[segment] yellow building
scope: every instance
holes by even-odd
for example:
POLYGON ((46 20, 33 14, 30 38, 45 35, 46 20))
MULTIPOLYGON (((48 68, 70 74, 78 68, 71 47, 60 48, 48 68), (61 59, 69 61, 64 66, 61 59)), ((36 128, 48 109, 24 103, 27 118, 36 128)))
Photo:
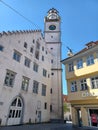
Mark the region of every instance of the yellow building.
POLYGON ((66 66, 65 73, 66 71, 66 76, 68 92, 68 100, 70 101, 72 109, 72 121, 74 126, 81 126, 98 127, 98 89, 98 41, 94 42, 92 42, 88 43, 84 49, 75 54, 72 54, 71 49, 69 53, 68 52, 69 57, 63 60, 62 63, 66 66))

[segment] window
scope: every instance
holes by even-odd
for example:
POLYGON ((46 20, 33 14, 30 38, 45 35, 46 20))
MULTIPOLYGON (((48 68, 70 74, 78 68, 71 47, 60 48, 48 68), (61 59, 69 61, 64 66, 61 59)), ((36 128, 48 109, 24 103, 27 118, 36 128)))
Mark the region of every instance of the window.
POLYGON ((24 47, 27 48, 27 44, 28 43, 24 42, 24 47))
POLYGON ((4 48, 1 44, 0 47, 0 51, 3 51, 4 48))
POLYGON ((46 77, 47 76, 47 72, 44 68, 43 70, 43 76, 46 77))
POLYGON ((15 60, 19 62, 20 62, 21 55, 18 51, 14 51, 13 58, 15 60))
POLYGON ((28 89, 29 82, 29 78, 23 76, 21 89, 25 91, 29 90, 28 89))
POLYGON ((77 62, 77 69, 79 69, 83 67, 83 60, 81 59, 80 58, 77 62))
POLYGON ((51 74, 52 75, 54 75, 53 71, 51 74))
POLYGON ((40 49, 40 45, 38 41, 36 42, 37 44, 36 45, 36 49, 40 50, 38 49, 40 49))
POLYGON ((87 66, 94 64, 94 59, 93 55, 91 55, 87 57, 87 66))
POLYGON ((13 87, 15 78, 16 73, 9 70, 7 70, 4 83, 6 86, 13 87))
POLYGON ((44 51, 44 47, 42 47, 42 51, 44 51))
POLYGON ((34 93, 38 94, 38 89, 39 83, 37 81, 33 81, 33 93, 34 93))
POLYGON ((94 77, 92 78, 91 79, 91 85, 92 89, 94 89, 98 88, 98 77, 94 77))
POLYGON ((53 63, 53 59, 51 59, 51 63, 53 63))
POLYGON ((39 51, 36 51, 35 54, 35 58, 38 59, 39 59, 39 51))
POLYGON ((30 64, 31 60, 25 57, 25 63, 24 61, 25 66, 30 67, 30 64))
POLYGON ((35 40, 33 38, 33 43, 35 43, 35 40))
POLYGON ((77 91, 77 85, 76 81, 72 81, 74 82, 71 82, 71 92, 73 92, 77 91))
POLYGON ((87 90, 88 89, 86 79, 82 79, 80 82, 80 90, 87 90))
POLYGON ((51 87, 50 92, 52 95, 52 89, 51 87))
POLYGON ((45 101, 44 105, 44 109, 47 109, 47 103, 45 101))
POLYGON ((34 71, 37 72, 38 72, 38 64, 34 63, 33 68, 34 71))
POLYGON ((42 96, 46 96, 46 85, 42 84, 42 96))
POLYGON ((69 64, 69 72, 74 71, 74 67, 73 62, 69 64))
POLYGON ((42 56, 42 61, 44 61, 44 56, 42 56))
POLYGON ((52 105, 50 105, 50 112, 52 112, 52 105))
POLYGON ((30 50, 31 53, 33 53, 33 47, 31 47, 30 50))

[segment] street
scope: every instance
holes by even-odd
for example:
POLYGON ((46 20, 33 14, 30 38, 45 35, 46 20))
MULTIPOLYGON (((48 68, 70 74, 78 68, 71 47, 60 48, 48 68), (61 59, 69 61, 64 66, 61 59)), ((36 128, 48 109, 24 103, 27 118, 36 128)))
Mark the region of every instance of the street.
POLYGON ((97 130, 98 128, 98 127, 96 128, 91 128, 93 129, 89 128, 82 128, 76 127, 78 128, 73 128, 71 123, 65 123, 67 124, 61 123, 48 123, 46 124, 35 124, 27 125, 13 126, 6 126, 0 127, 0 130, 23 130, 21 129, 26 130, 97 130))

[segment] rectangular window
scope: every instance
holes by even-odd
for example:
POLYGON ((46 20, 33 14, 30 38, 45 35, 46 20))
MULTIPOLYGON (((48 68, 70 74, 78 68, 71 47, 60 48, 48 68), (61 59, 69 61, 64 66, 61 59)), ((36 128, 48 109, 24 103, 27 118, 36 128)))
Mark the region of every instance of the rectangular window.
POLYGON ((26 57, 25 56, 25 60, 24 64, 26 67, 30 67, 31 60, 26 57))
POLYGON ((74 66, 73 62, 71 63, 69 63, 69 72, 74 71, 74 66))
POLYGON ((42 56, 42 61, 44 61, 44 56, 42 56))
POLYGON ((72 82, 71 83, 71 92, 76 92, 77 90, 77 83, 78 82, 74 81, 72 82))
POLYGON ((47 76, 47 72, 44 68, 43 70, 43 76, 46 77, 47 76))
POLYGON ((25 91, 29 90, 28 89, 29 83, 29 78, 23 76, 21 89, 25 91))
POLYGON ((20 62, 21 55, 18 51, 14 50, 13 59, 19 62, 20 62))
POLYGON ((27 44, 28 43, 24 42, 24 48, 27 48, 27 44))
POLYGON ((38 72, 38 64, 34 63, 33 68, 34 71, 37 72, 38 72))
POLYGON ((37 81, 33 81, 33 93, 34 93, 38 94, 38 89, 39 83, 37 81))
POLYGON ((7 70, 4 83, 6 86, 13 87, 15 78, 16 73, 9 70, 7 70))
POLYGON ((36 51, 35 54, 35 58, 38 59, 39 59, 39 51, 36 51))
POLYGON ((31 47, 30 50, 31 53, 33 53, 33 47, 31 47))
POLYGON ((95 77, 91 78, 91 85, 92 89, 98 89, 98 77, 95 77))
POLYGON ((87 84, 86 79, 82 79, 80 82, 80 90, 83 90, 81 91, 86 90, 88 89, 88 88, 87 84))
POLYGON ((52 105, 50 105, 50 112, 52 112, 52 105))
POLYGON ((36 41, 36 49, 40 50, 38 49, 40 49, 40 45, 38 41, 36 41))
POLYGON ((42 51, 44 51, 44 47, 42 47, 42 51))
POLYGON ((84 60, 81 59, 77 60, 77 69, 83 68, 83 61, 84 60))
POLYGON ((46 85, 42 84, 42 96, 46 96, 46 85))
POLYGON ((0 47, 0 51, 3 51, 4 48, 1 44, 0 47))
POLYGON ((87 62, 87 66, 94 64, 94 59, 93 55, 91 55, 87 57, 87 61, 85 62, 87 62))
POLYGON ((45 101, 44 105, 44 109, 47 109, 47 103, 45 101))

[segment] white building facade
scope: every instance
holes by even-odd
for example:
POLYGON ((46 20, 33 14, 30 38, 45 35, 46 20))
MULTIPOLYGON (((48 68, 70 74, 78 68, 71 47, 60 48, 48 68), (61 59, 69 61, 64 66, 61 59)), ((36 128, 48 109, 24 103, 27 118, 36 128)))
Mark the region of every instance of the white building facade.
MULTIPOLYGON (((48 38, 48 36, 43 36, 40 30, 31 30, 29 31, 22 31, 4 32, 0 33, 0 76, 1 74, 0 81, 0 125, 13 125, 27 123, 32 123, 47 122, 51 120, 49 119, 61 119, 62 117, 62 95, 61 74, 61 68, 60 59, 61 55, 60 53, 61 49, 60 34, 56 34, 54 35, 60 38, 55 39, 58 44, 54 44, 53 40, 51 45, 47 44, 47 39, 51 44, 51 39, 48 38), (51 50, 52 46, 54 48, 53 53, 51 50), (50 113, 54 113, 53 117, 51 116, 52 114, 50 113)), ((56 10, 54 9, 49 10, 53 12, 54 12, 58 15, 56 10)), ((59 20, 59 25, 57 22, 57 29, 60 25, 60 21, 59 20)), ((51 34, 53 31, 55 30, 51 30, 51 34)), ((57 20, 55 23, 56 24, 57 20)), ((46 21, 45 24, 46 26, 46 21)))

